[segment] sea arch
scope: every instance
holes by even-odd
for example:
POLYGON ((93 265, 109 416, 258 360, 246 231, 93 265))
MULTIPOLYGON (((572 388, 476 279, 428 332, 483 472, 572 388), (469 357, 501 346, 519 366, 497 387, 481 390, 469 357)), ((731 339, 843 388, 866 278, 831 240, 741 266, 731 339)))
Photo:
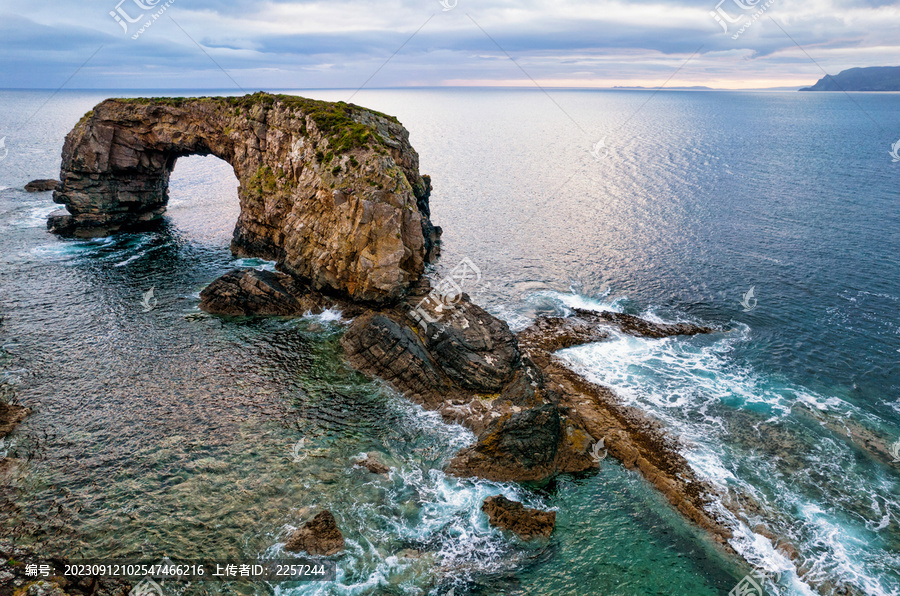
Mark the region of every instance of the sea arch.
POLYGON ((147 225, 162 218, 168 199, 169 177, 179 156, 214 155, 231 165, 239 182, 240 213, 230 245, 234 254, 276 260, 280 269, 308 282, 314 289, 340 292, 358 300, 381 302, 397 298, 420 276, 433 253, 441 230, 431 225, 429 207, 430 179, 418 173, 418 155, 409 143, 407 130, 393 117, 350 104, 319 101, 293 96, 258 93, 241 97, 107 99, 85 115, 65 138, 59 187, 53 199, 66 207, 50 216, 47 228, 56 233, 85 237, 96 236, 147 225))

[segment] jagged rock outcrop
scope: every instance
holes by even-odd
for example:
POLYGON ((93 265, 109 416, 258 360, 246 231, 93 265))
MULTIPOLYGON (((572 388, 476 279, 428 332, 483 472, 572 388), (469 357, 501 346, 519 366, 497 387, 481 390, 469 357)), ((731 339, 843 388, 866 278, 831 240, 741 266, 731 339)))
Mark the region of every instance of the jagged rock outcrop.
POLYGON ((640 337, 659 338, 681 335, 689 336, 693 335, 711 333, 714 329, 689 323, 683 323, 669 324, 652 322, 633 315, 606 311, 602 312, 588 311, 580 309, 574 309, 575 318, 570 320, 590 326, 603 325, 614 325, 627 334, 640 337))
POLYGON ((201 291, 200 309, 217 314, 237 316, 258 315, 273 315, 284 316, 301 315, 320 306, 320 302, 315 294, 309 292, 308 287, 289 275, 270 271, 251 269, 235 269, 217 279, 201 291))
POLYGON ((323 555, 327 556, 336 554, 344 548, 345 540, 337 525, 333 515, 330 511, 326 510, 319 513, 292 534, 286 543, 285 550, 296 552, 304 551, 312 555, 323 555))
POLYGON ((482 510, 488 517, 490 525, 512 532, 524 540, 528 540, 536 538, 549 538, 555 526, 556 512, 527 508, 519 502, 510 500, 501 495, 486 497, 483 503, 482 510))
POLYGON ((561 472, 582 471, 593 466, 588 454, 592 438, 559 408, 556 395, 545 387, 540 373, 530 361, 522 359, 516 339, 506 324, 472 303, 464 293, 453 305, 419 301, 431 289, 426 279, 413 289, 410 300, 393 309, 383 309, 355 318, 340 340, 350 362, 357 370, 387 381, 406 396, 430 409, 440 411, 446 420, 462 423, 478 434, 478 442, 455 456, 446 471, 459 476, 477 476, 499 481, 544 481, 561 472), (414 306, 421 310, 418 321, 413 314, 414 306))
POLYGON ((456 455, 447 468, 448 473, 463 476, 476 476, 498 481, 510 480, 540 482, 552 477, 558 473, 588 470, 592 465, 587 453, 592 443, 591 437, 585 432, 582 426, 569 419, 560 408, 558 403, 551 402, 526 410, 505 414, 480 435, 477 442, 456 455))
POLYGON ((260 93, 241 97, 107 99, 86 115, 65 138, 59 187, 53 198, 68 209, 50 216, 47 226, 54 232, 84 236, 102 235, 157 220, 166 209, 168 178, 179 156, 213 154, 231 164, 238 179, 241 210, 231 247, 237 255, 275 260, 280 270, 307 281, 314 290, 336 291, 358 300, 382 302, 398 299, 409 284, 417 279, 433 254, 440 231, 429 220, 430 179, 418 173, 418 155, 408 142, 408 132, 395 118, 350 104, 323 102, 292 96, 260 93))

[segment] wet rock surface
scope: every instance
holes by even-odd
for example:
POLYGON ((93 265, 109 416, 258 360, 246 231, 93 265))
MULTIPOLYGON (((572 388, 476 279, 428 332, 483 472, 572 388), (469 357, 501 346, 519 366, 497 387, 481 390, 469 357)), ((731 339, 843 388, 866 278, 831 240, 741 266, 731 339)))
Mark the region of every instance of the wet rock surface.
POLYGON ((37 179, 28 183, 24 186, 24 190, 28 192, 44 192, 57 190, 60 182, 54 179, 37 179))
POLYGON ((292 534, 285 546, 285 550, 296 552, 304 551, 312 555, 319 555, 330 556, 342 551, 344 547, 344 538, 337 526, 335 518, 330 511, 326 510, 319 513, 292 534))
POLYGON ((490 525, 512 532, 524 540, 529 540, 537 538, 549 538, 555 526, 556 511, 544 511, 527 508, 519 502, 510 500, 501 495, 487 497, 483 502, 482 510, 488 517, 490 525))
POLYGON ((322 309, 322 302, 308 288, 289 275, 268 271, 251 269, 247 270, 236 269, 215 280, 200 292, 201 301, 200 308, 214 314, 238 316, 261 315, 278 315, 285 316, 298 315, 322 309))
POLYGON ((629 314, 610 312, 598 312, 574 309, 575 314, 577 318, 590 324, 601 324, 605 323, 614 325, 624 332, 636 336, 654 338, 660 338, 681 335, 693 335, 711 333, 716 329, 687 323, 669 324, 651 322, 629 314))
POLYGON ((439 410, 446 420, 466 425, 479 435, 477 443, 456 456, 446 471, 459 476, 477 476, 500 481, 543 481, 560 472, 585 470, 591 466, 587 452, 590 442, 583 429, 577 428, 559 408, 553 394, 544 390, 541 375, 531 363, 522 359, 516 339, 506 324, 472 303, 464 294, 454 305, 420 312, 418 319, 413 312, 418 296, 391 309, 368 313, 355 319, 340 340, 351 364, 365 374, 385 380, 406 396, 430 409, 439 410))
POLYGON ((581 425, 565 416, 558 404, 548 403, 534 408, 503 415, 480 435, 475 445, 465 449, 454 457, 447 469, 448 473, 463 476, 476 476, 498 481, 524 481, 541 482, 561 473, 588 470, 592 465, 586 451, 591 442, 581 425))

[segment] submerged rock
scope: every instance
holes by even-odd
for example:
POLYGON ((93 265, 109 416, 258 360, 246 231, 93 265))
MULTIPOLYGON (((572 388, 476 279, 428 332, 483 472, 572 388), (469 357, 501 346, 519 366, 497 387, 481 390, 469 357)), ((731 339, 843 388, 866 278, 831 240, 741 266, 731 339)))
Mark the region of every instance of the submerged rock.
POLYGON ((526 508, 523 504, 508 499, 501 495, 486 497, 483 503, 482 510, 488 517, 490 525, 512 532, 525 540, 537 538, 548 538, 552 533, 555 526, 556 512, 526 508))
POLYGON ((37 192, 56 191, 60 182, 54 179, 38 179, 30 182, 25 185, 24 190, 28 192, 37 192))
POLYGON ((386 465, 381 462, 378 454, 374 452, 370 452, 362 459, 355 462, 355 465, 366 468, 371 473, 383 475, 389 475, 390 470, 386 465))
POLYGON ((86 115, 65 138, 59 187, 53 199, 67 208, 50 216, 48 226, 52 231, 80 236, 104 235, 158 220, 166 209, 168 180, 179 156, 213 154, 231 164, 240 183, 238 192, 241 209, 231 245, 234 254, 275 260, 279 269, 307 282, 312 289, 336 291, 358 300, 383 302, 398 298, 422 273, 441 231, 430 223, 428 205, 431 185, 418 171, 418 155, 408 142, 408 132, 395 118, 350 104, 323 102, 295 96, 259 93, 242 97, 108 99, 86 115))
POLYGON ((0 439, 11 433, 27 416, 31 414, 31 410, 25 407, 16 405, 8 404, 0 402, 0 439))
POLYGON ((686 323, 668 324, 651 322, 629 314, 610 312, 598 312, 574 309, 576 316, 581 319, 590 323, 605 323, 617 325, 623 332, 636 336, 654 338, 660 338, 681 335, 693 335, 711 333, 716 329, 686 323))
POLYGON ((333 514, 326 510, 319 513, 291 535, 284 548, 289 551, 296 552, 304 551, 312 555, 333 555, 343 550, 345 542, 342 534, 338 528, 333 514))

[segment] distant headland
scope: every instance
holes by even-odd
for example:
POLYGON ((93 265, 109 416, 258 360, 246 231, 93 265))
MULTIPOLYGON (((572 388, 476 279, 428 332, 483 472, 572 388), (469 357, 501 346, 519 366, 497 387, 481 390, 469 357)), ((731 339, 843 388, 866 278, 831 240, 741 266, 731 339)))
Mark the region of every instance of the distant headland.
POLYGON ((892 67, 858 67, 845 70, 834 76, 828 74, 811 87, 801 88, 800 91, 900 91, 900 66, 892 67))

